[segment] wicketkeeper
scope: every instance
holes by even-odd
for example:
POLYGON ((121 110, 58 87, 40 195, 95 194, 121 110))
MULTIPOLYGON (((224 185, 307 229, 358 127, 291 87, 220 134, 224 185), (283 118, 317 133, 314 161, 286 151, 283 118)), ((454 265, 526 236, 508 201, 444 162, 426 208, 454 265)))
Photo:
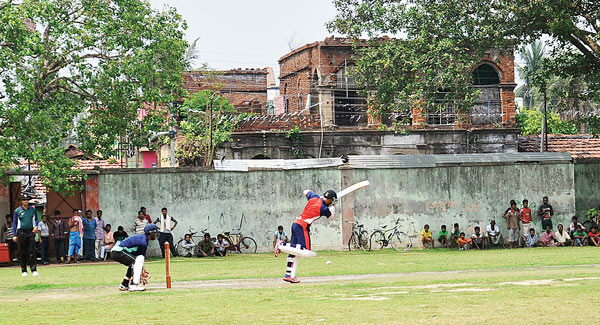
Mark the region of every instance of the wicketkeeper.
POLYGON ((125 277, 119 287, 119 290, 124 291, 144 291, 145 289, 143 275, 147 273, 143 270, 146 253, 149 241, 157 239, 158 227, 152 223, 144 227, 144 234, 138 234, 127 238, 121 241, 117 242, 111 251, 111 257, 116 261, 128 267, 125 277))
MULTIPOLYGON (((322 216, 329 218, 333 215, 335 203, 337 199, 337 195, 335 191, 331 190, 326 191, 322 197, 308 189, 303 192, 308 201, 302 213, 294 222, 291 229, 291 238, 290 245, 295 248, 298 243, 302 249, 311 249, 310 238, 310 225, 322 216)), ((290 254, 287 259, 287 266, 285 275, 283 280, 292 283, 297 283, 301 282, 295 276, 297 267, 298 259, 295 255, 290 254)))

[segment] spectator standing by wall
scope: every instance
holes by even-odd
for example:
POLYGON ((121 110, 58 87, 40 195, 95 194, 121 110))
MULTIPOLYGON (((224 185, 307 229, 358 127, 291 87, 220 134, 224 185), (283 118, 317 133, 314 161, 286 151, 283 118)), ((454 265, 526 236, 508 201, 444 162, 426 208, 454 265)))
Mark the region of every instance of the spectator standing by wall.
POLYGON ((78 258, 78 253, 81 246, 81 235, 83 231, 82 220, 80 215, 81 211, 77 209, 73 209, 73 215, 70 219, 68 224, 69 230, 69 244, 67 260, 67 264, 69 264, 72 257, 76 263, 79 263, 78 258))
POLYGON ((9 252, 9 257, 11 263, 15 257, 17 245, 16 244, 13 240, 14 235, 13 232, 13 216, 9 214, 8 213, 5 217, 6 221, 5 225, 2 226, 1 235, 3 236, 2 241, 8 244, 9 252))
POLYGON ((40 236, 41 254, 41 261, 43 265, 48 265, 48 254, 50 238, 49 225, 47 215, 43 214, 42 219, 38 226, 40 236))
POLYGON ((151 217, 147 212, 145 207, 141 207, 140 210, 141 212, 142 210, 145 216, 145 218, 148 223, 148 224, 152 223, 152 221, 151 217))
POLYGON ((507 227, 509 231, 508 242, 509 240, 509 246, 512 250, 517 245, 519 237, 519 221, 521 217, 519 209, 518 209, 515 201, 511 199, 510 203, 510 207, 501 215, 506 219, 507 227))
POLYGON ((171 255, 175 257, 177 254, 173 242, 172 230, 174 230, 177 225, 177 220, 168 214, 168 211, 166 207, 161 208, 161 215, 153 222, 158 225, 159 230, 158 235, 158 239, 161 252, 163 258, 165 257, 164 244, 165 242, 169 242, 171 255))
POLYGON ((92 217, 92 211, 87 209, 86 213, 86 217, 83 221, 83 260, 85 261, 87 260, 96 261, 94 250, 95 241, 95 237, 96 221, 92 217))
POLYGON ((542 229, 546 229, 546 225, 547 227, 549 225, 552 230, 552 223, 551 218, 554 214, 552 206, 548 203, 548 197, 544 196, 546 197, 543 197, 543 204, 539 206, 538 212, 538 216, 541 218, 542 222, 542 229))
POLYGON ((55 255, 58 263, 64 262, 66 260, 65 247, 65 242, 67 234, 67 225, 65 221, 61 218, 59 209, 54 212, 54 213, 51 230, 51 236, 54 241, 55 255))
POLYGON ((138 210, 138 215, 134 223, 134 228, 135 234, 143 234, 144 232, 144 228, 148 223, 148 222, 145 217, 145 213, 141 210, 139 212, 138 210))
POLYGON ((528 205, 528 201, 529 200, 525 199, 522 202, 523 206, 520 210, 521 215, 520 222, 521 220, 521 224, 522 234, 524 235, 528 233, 530 228, 532 227, 532 214, 531 210, 528 205))
POLYGON ((21 206, 15 209, 13 217, 13 234, 17 234, 13 238, 14 242, 18 243, 19 252, 20 252, 22 276, 27 276, 27 262, 29 259, 29 265, 33 276, 38 276, 37 267, 37 255, 35 249, 35 235, 38 231, 38 220, 35 208, 29 205, 29 197, 23 196, 21 199, 21 206))
POLYGON ((105 234, 105 222, 103 218, 102 217, 103 213, 102 210, 97 210, 96 214, 97 214, 96 218, 95 219, 96 224, 95 231, 95 258, 98 259, 102 259, 104 258, 100 256, 102 248, 105 244, 104 236, 105 234))

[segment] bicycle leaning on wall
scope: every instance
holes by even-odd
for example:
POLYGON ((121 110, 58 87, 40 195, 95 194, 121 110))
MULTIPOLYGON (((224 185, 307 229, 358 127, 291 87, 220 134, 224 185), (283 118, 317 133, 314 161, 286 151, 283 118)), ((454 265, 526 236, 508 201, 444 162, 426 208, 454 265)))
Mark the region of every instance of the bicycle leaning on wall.
POLYGON ((390 246, 397 251, 401 250, 406 251, 410 250, 412 246, 412 241, 410 237, 406 233, 399 230, 399 224, 400 220, 399 218, 395 220, 395 224, 393 228, 385 229, 389 226, 386 225, 382 226, 374 231, 371 235, 369 240, 370 244, 369 250, 374 250, 381 249, 385 247, 390 246))
POLYGON ((244 216, 242 215, 239 228, 235 228, 230 232, 224 232, 223 234, 226 240, 229 244, 229 251, 236 251, 239 253, 256 253, 257 249, 257 245, 255 240, 248 236, 244 236, 241 231, 242 226, 243 224, 244 216))
POLYGON ((356 250, 370 250, 370 244, 368 231, 364 230, 364 225, 359 223, 358 221, 350 222, 352 221, 344 221, 352 225, 352 233, 349 239, 348 243, 348 247, 349 251, 356 250))

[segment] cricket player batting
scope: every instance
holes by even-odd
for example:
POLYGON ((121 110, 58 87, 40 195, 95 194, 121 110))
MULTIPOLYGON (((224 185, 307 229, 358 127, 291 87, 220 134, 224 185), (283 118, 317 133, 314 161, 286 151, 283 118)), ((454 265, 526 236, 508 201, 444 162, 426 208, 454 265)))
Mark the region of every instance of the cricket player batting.
POLYGON ((121 241, 117 242, 111 251, 111 257, 116 261, 128 267, 125 277, 119 287, 119 291, 144 291, 145 287, 143 279, 143 275, 148 275, 143 270, 146 253, 149 241, 157 239, 158 227, 152 223, 144 227, 144 234, 138 234, 127 238, 121 241))
MULTIPOLYGON (((334 208, 337 198, 335 191, 331 190, 326 191, 322 197, 310 190, 305 190, 304 194, 308 200, 303 212, 292 224, 290 245, 295 248, 297 244, 303 249, 311 250, 310 237, 310 225, 322 216, 329 218, 334 214, 334 208)), ((296 277, 296 273, 298 262, 298 258, 294 255, 290 254, 287 259, 287 266, 285 275, 283 281, 291 283, 297 283, 301 282, 296 277)))

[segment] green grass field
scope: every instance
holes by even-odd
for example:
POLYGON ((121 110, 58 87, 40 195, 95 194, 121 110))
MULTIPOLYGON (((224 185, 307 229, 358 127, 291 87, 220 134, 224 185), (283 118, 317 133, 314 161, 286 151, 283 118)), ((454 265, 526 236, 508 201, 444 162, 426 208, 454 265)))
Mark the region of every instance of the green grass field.
POLYGON ((210 322, 243 323, 432 323, 469 323, 473 322, 500 323, 577 323, 600 318, 600 312, 595 303, 600 297, 598 289, 600 282, 600 248, 586 247, 582 248, 547 248, 481 251, 418 250, 402 253, 387 250, 376 252, 354 252, 320 251, 318 257, 299 261, 298 276, 303 282, 299 284, 288 284, 280 280, 285 268, 285 257, 275 258, 272 254, 234 255, 227 258, 191 259, 176 258, 172 262, 173 289, 165 289, 164 261, 152 258, 146 266, 152 276, 147 292, 118 292, 117 288, 126 268, 116 263, 47 266, 38 268, 41 276, 22 278, 18 268, 0 268, 0 295, 3 301, 0 316, 2 322, 35 324, 73 322, 90 324, 116 322, 183 324, 187 323, 202 324, 210 322), (15 317, 26 313, 29 318, 15 317))

